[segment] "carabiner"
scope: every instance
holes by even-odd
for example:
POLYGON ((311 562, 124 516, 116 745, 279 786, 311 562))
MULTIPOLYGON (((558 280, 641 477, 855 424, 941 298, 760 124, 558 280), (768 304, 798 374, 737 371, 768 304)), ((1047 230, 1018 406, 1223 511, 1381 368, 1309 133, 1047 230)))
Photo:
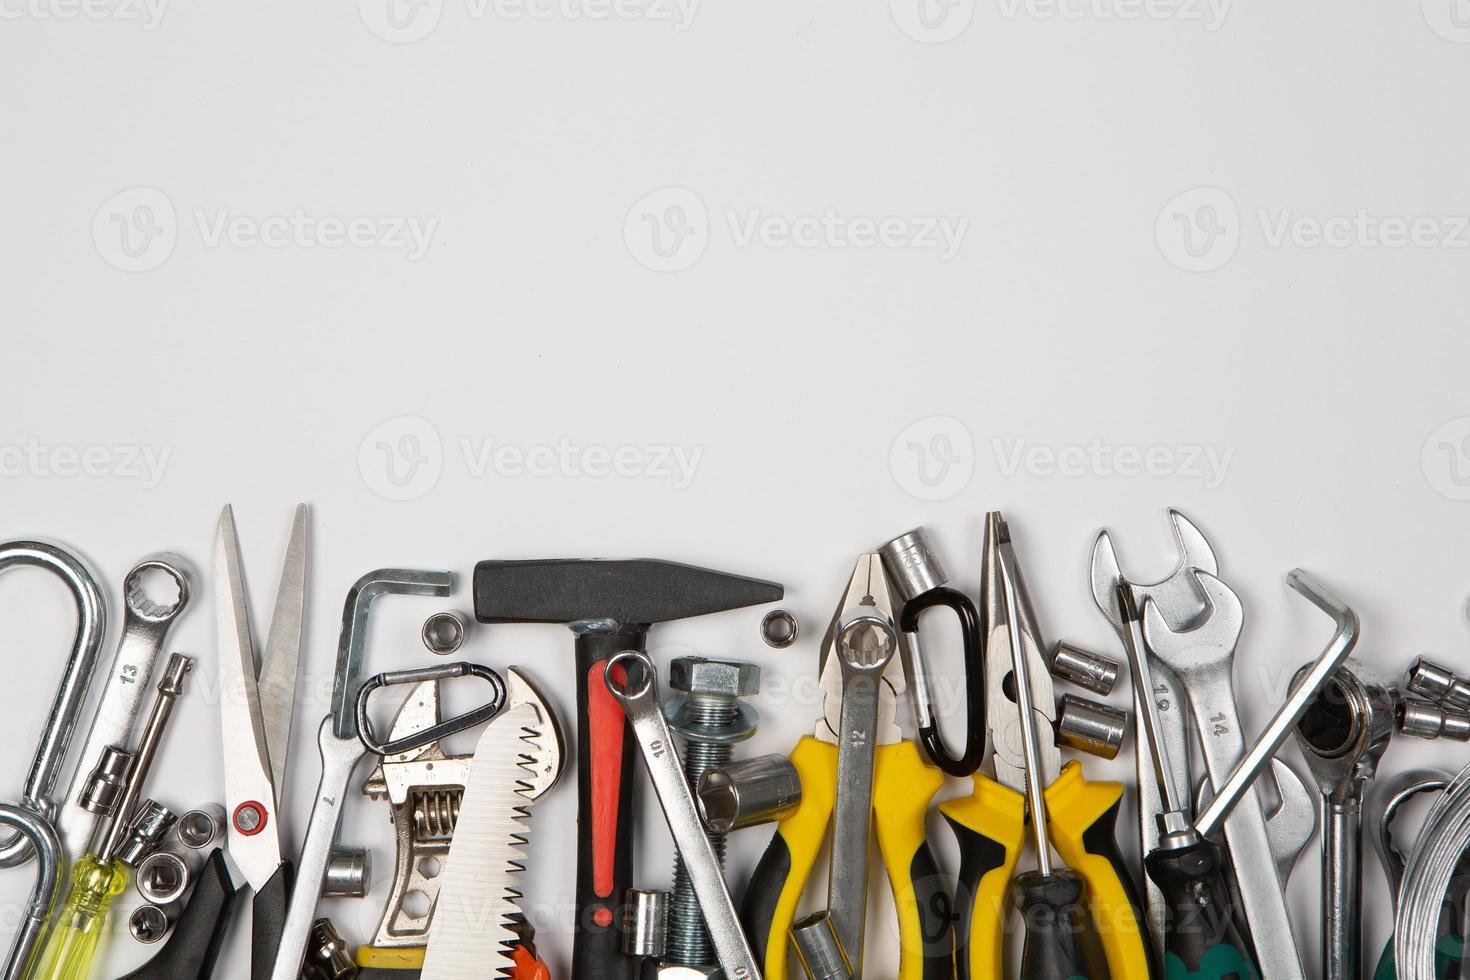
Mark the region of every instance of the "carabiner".
MULTIPOLYGON (((60 578, 72 595, 77 609, 77 625, 71 651, 25 784, 20 807, 54 821, 59 803, 53 796, 74 732, 86 703, 88 690, 102 649, 106 630, 106 602, 94 573, 79 556, 59 546, 34 540, 17 540, 0 544, 0 573, 22 565, 43 568, 60 578)), ((0 867, 15 867, 29 859, 35 849, 29 834, 23 830, 0 841, 0 867)))
POLYGON ((28 849, 38 855, 36 881, 20 927, 16 934, 0 975, 3 980, 21 980, 42 938, 61 886, 64 856, 60 839, 50 820, 22 806, 0 803, 0 824, 12 827, 27 843, 28 849))
POLYGON ((380 673, 364 681, 357 695, 356 716, 359 739, 368 751, 379 756, 397 755, 415 750, 490 720, 505 704, 506 686, 499 674, 487 666, 465 662, 433 666, 380 673), (381 687, 416 684, 462 676, 475 676, 490 682, 493 692, 492 699, 481 706, 402 738, 379 742, 373 732, 367 709, 371 693, 381 687))
POLYGON ((892 580, 896 582, 904 603, 897 622, 902 636, 901 654, 908 680, 920 744, 934 764, 947 773, 962 778, 973 774, 982 763, 986 737, 984 663, 979 615, 971 599, 945 584, 949 579, 923 528, 919 526, 887 543, 880 550, 892 580), (924 610, 942 606, 953 611, 961 628, 965 674, 966 731, 963 751, 957 756, 948 749, 941 735, 925 658, 919 638, 919 619, 924 610))

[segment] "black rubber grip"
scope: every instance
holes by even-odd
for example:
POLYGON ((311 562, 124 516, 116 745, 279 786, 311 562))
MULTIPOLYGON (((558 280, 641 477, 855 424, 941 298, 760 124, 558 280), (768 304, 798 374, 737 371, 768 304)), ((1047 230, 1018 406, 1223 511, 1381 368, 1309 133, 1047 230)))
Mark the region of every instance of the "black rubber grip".
POLYGON ((147 963, 119 980, 207 980, 213 975, 216 960, 229 924, 231 912, 237 892, 228 869, 224 849, 216 849, 201 870, 184 910, 162 949, 147 963))
POLYGON ((929 844, 926 840, 915 853, 910 870, 915 902, 918 911, 924 947, 924 962, 922 980, 953 980, 955 968, 953 903, 948 883, 942 876, 929 844))
POLYGON ((1082 878, 1071 871, 1056 871, 1049 875, 1033 872, 1019 875, 1015 880, 1025 927, 1025 936, 1019 980, 1111 980, 1098 936, 1088 926, 1082 878))
POLYGON ((776 908, 791 872, 791 855, 785 840, 778 829, 753 870, 740 906, 740 919, 758 965, 766 962, 776 908))
POLYGON ((946 820, 955 836, 960 854, 960 866, 955 890, 954 915, 956 924, 954 957, 957 980, 996 980, 989 977, 971 977, 968 941, 975 911, 976 897, 980 882, 987 874, 1005 865, 1006 851, 1001 844, 946 816, 946 820))
POLYGON ((282 863, 266 884, 254 897, 252 917, 252 949, 251 972, 252 980, 269 980, 273 971, 294 883, 294 865, 288 861, 282 863))
MULTIPOLYGON (((1166 977, 1184 976, 1195 980, 1260 980, 1258 970, 1233 920, 1218 847, 1210 841, 1202 839, 1187 846, 1170 849, 1158 848, 1147 856, 1144 866, 1163 894, 1166 908, 1166 977)), ((1253 873, 1269 873, 1269 869, 1253 869, 1253 873)))
POLYGON ((612 696, 604 686, 602 667, 606 660, 624 650, 645 650, 646 630, 637 626, 612 633, 579 633, 576 642, 578 706, 578 783, 579 805, 578 860, 576 891, 577 920, 573 946, 573 975, 580 980, 634 980, 636 961, 622 953, 621 912, 625 893, 632 884, 633 844, 632 834, 634 737, 619 707, 615 720, 593 708, 593 697, 603 701, 603 712, 612 696), (598 829, 609 817, 615 821, 610 841, 600 836, 598 829), (611 745, 621 734, 620 751, 611 745), (609 789, 615 789, 616 801, 610 799, 609 789), (602 792, 594 794, 594 781, 602 792))
MULTIPOLYGON (((1099 818, 1081 835, 1086 853, 1103 857, 1108 860, 1125 892, 1145 950, 1154 950, 1140 887, 1118 847, 1116 829, 1122 797, 1099 818)), ((1150 979, 1157 976, 1158 967, 1151 954, 1149 960, 1150 979)))

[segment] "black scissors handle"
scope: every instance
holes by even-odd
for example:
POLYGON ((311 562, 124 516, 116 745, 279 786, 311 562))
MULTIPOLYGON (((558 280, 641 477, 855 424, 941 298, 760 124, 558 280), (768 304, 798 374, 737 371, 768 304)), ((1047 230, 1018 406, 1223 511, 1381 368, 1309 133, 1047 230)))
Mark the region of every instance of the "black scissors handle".
POLYGON ((910 679, 914 697, 923 702, 918 729, 919 740, 929 758, 944 772, 957 777, 969 777, 980 767, 985 745, 985 703, 984 664, 979 616, 972 602, 965 594, 947 586, 941 586, 915 596, 904 604, 899 617, 899 628, 911 637, 914 661, 910 679), (939 731, 939 717, 934 704, 922 652, 917 641, 921 613, 936 607, 950 608, 958 620, 962 632, 966 699, 966 730, 963 751, 957 756, 948 749, 939 731))
POLYGON ((269 980, 273 972, 284 927, 291 895, 294 888, 294 864, 289 861, 283 861, 267 883, 254 895, 252 917, 252 947, 251 980, 269 980))

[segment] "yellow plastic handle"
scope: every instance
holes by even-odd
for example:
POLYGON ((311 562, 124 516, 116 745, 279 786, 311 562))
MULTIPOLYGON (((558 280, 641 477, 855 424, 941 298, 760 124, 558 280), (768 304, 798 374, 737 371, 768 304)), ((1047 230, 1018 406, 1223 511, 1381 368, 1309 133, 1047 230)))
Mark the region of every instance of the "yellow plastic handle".
POLYGON ((950 824, 960 846, 961 864, 956 896, 957 933, 955 943, 956 972, 959 980, 996 980, 1003 977, 1008 891, 1026 839, 1025 801, 1023 795, 977 773, 972 796, 943 802, 938 809, 950 824))
POLYGON ((945 780, 940 769, 925 762, 914 743, 903 741, 876 749, 873 800, 873 817, 876 835, 898 914, 900 946, 899 980, 928 980, 936 975, 953 976, 953 949, 949 892, 927 843, 926 815, 933 798, 945 780))
POLYGON ((1124 786, 1117 782, 1088 782, 1079 763, 1073 760, 1064 767, 1060 776, 1046 791, 1050 840, 1066 864, 1084 878, 1092 921, 1102 943, 1110 974, 1116 978, 1136 978, 1146 980, 1153 975, 1141 915, 1141 901, 1117 850, 1115 827, 1124 786))
POLYGON ((122 862, 116 860, 103 864, 90 854, 77 863, 72 875, 72 891, 43 950, 27 974, 28 980, 88 980, 113 899, 127 887, 129 877, 122 862))
POLYGON ((786 980, 791 949, 789 937, 808 878, 821 850, 833 812, 836 781, 837 747, 810 736, 802 737, 790 756, 802 784, 802 801, 796 810, 778 823, 776 834, 757 868, 747 893, 742 918, 758 950, 764 935, 763 976, 768 980, 786 980), (780 875, 779 891, 774 881, 765 879, 780 875))

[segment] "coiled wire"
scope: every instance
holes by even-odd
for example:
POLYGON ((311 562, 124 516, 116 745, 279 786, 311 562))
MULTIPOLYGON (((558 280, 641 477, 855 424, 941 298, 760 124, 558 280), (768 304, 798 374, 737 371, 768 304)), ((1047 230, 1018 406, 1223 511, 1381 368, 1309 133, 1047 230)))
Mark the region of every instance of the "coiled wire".
POLYGON ((1399 980, 1436 980, 1436 957, 1440 918, 1455 870, 1470 845, 1470 766, 1466 766, 1451 782, 1431 809, 1406 863, 1394 921, 1395 971, 1399 980))

